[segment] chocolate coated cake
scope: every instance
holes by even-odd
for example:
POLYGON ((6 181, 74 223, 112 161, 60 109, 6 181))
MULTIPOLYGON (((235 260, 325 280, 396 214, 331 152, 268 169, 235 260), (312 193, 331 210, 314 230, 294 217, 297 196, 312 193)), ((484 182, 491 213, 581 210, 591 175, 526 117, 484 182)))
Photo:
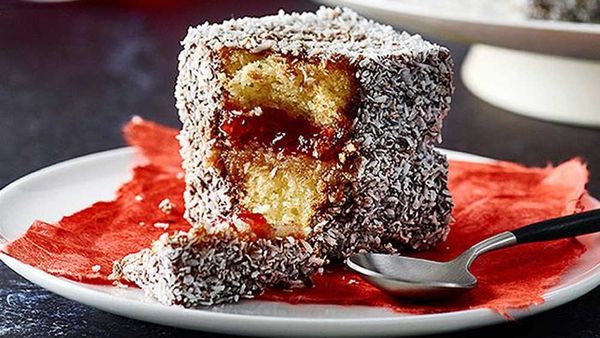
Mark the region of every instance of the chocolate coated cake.
POLYGON ((442 241, 448 233, 452 202, 447 186, 447 159, 433 148, 439 140, 443 119, 449 110, 452 91, 452 63, 447 49, 366 19, 347 9, 322 8, 315 13, 297 13, 226 21, 220 24, 204 24, 189 30, 179 57, 179 72, 175 94, 182 127, 180 139, 186 185, 186 217, 193 227, 190 232, 161 237, 153 247, 129 256, 115 265, 116 276, 136 283, 164 303, 192 306, 229 302, 252 297, 267 287, 300 287, 310 284, 310 276, 327 263, 341 260, 358 251, 389 252, 428 249, 442 241))
POLYGON ((562 21, 583 22, 596 22, 600 21, 600 0, 527 0, 527 6, 528 16, 535 19, 558 20, 562 21))

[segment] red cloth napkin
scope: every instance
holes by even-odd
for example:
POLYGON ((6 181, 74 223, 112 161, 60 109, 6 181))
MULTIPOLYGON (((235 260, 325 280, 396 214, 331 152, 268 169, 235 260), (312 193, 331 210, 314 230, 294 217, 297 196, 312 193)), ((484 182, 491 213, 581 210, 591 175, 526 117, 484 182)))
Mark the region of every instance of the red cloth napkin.
MULTIPOLYGON (((97 203, 54 224, 36 221, 25 234, 5 247, 4 252, 26 263, 58 276, 90 283, 107 284, 113 261, 148 246, 165 230, 153 224, 169 223, 167 231, 186 230, 189 226, 182 216, 184 209, 182 198, 184 186, 180 165, 179 146, 175 138, 178 131, 136 118, 124 128, 125 139, 143 155, 139 165, 134 168, 133 178, 121 187, 114 201, 97 203), (159 210, 158 205, 165 197, 175 204, 175 209, 168 215, 159 210)), ((497 162, 491 164, 451 161, 449 183, 456 205, 453 214, 455 220, 448 239, 434 250, 414 255, 439 260, 448 260, 472 244, 495 233, 516 228, 535 221, 572 213, 580 210, 588 175, 585 165, 577 158, 555 167, 527 168, 513 163, 497 162)), ((431 313, 482 307, 488 307, 503 313, 510 308, 520 308, 542 302, 543 291, 558 282, 562 273, 585 251, 585 247, 574 238, 520 246, 488 254, 477 260, 472 269, 480 283, 476 289, 452 301, 433 303, 409 303, 390 298, 352 273, 340 267, 332 268, 322 275, 314 276, 314 288, 296 290, 292 292, 268 291, 261 298, 296 303, 323 303, 383 306, 410 313, 431 313)))

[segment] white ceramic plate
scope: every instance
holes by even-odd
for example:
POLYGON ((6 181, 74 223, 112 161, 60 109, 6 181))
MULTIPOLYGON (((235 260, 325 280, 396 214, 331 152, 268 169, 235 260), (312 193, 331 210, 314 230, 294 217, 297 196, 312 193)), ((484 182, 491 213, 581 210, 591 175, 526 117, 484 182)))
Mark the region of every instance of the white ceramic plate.
POLYGON ((347 6, 377 20, 402 27, 417 32, 437 36, 450 40, 456 40, 471 43, 478 43, 520 50, 540 52, 540 53, 596 59, 600 59, 600 24, 562 22, 543 20, 530 20, 525 18, 515 0, 349 0, 320 0, 318 1, 333 6, 347 6))
MULTIPOLYGON (((154 323, 220 333, 273 336, 361 336, 400 336, 438 333, 469 328, 503 322, 503 317, 488 309, 482 309, 426 315, 404 315, 384 309, 358 306, 309 305, 291 305, 283 303, 259 301, 246 301, 238 304, 195 310, 164 306, 146 298, 140 290, 133 288, 125 289, 83 284, 52 276, 5 255, 0 255, 0 259, 24 278, 67 298, 109 312, 154 323)), ((132 149, 125 148, 90 155, 64 162, 33 173, 11 184, 0 191, 0 235, 12 240, 24 233, 33 220, 57 221, 64 215, 77 211, 99 200, 108 200, 112 198, 117 187, 128 178, 134 155, 132 149)), ((510 312, 516 318, 527 316, 555 307, 582 295, 600 284, 600 235, 590 235, 581 239, 589 249, 566 274, 560 283, 545 294, 546 303, 523 310, 510 312)), ((486 159, 465 153, 446 151, 450 158, 475 161, 486 161, 486 159)))

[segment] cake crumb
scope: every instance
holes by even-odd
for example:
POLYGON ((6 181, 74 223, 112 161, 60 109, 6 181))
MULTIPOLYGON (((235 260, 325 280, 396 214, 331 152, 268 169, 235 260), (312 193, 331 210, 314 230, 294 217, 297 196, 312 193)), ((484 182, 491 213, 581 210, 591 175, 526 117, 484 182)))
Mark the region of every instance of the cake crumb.
POLYGON ((262 115, 263 113, 263 111, 261 107, 258 106, 253 108, 249 111, 250 115, 251 116, 255 116, 257 117, 262 115))
POLYGON ((131 122, 134 124, 140 124, 144 122, 143 118, 139 117, 141 116, 135 115, 131 118, 131 122))
POLYGON ((159 222, 157 222, 153 224, 154 227, 159 228, 165 230, 169 227, 169 223, 159 222))
POLYGON ((95 265, 91 267, 91 270, 96 273, 100 271, 101 267, 100 265, 95 265))
POLYGON ((130 287, 128 285, 121 282, 117 280, 113 282, 113 286, 120 288, 126 288, 130 287))
POLYGON ((252 53, 258 53, 271 49, 275 44, 276 43, 272 40, 268 40, 258 45, 252 49, 251 50, 252 53))
POLYGON ((272 178, 274 178, 277 172, 278 168, 276 165, 270 172, 269 175, 272 178))
POLYGON ((142 195, 138 194, 136 195, 135 195, 134 199, 139 202, 143 201, 144 197, 142 195))
POLYGON ((159 203, 158 207, 163 213, 167 214, 171 214, 171 213, 175 206, 176 205, 169 200, 171 199, 165 198, 159 203))
POLYGON ((348 143, 344 148, 345 151, 349 153, 352 153, 357 151, 357 150, 356 146, 352 143, 348 143))

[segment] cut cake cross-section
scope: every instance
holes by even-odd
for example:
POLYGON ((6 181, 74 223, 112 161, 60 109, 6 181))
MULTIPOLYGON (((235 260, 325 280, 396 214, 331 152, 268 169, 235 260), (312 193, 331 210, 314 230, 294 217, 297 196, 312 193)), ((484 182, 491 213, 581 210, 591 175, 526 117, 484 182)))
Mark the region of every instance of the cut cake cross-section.
POLYGON ((442 122, 448 111, 452 92, 452 65, 448 49, 424 41, 420 36, 395 32, 391 27, 368 20, 347 9, 322 8, 315 13, 289 14, 226 21, 221 24, 205 24, 189 30, 179 57, 179 73, 175 94, 182 127, 180 139, 186 185, 186 217, 193 227, 189 233, 162 237, 153 248, 127 257, 115 266, 116 275, 137 283, 163 302, 188 306, 218 303, 252 297, 268 286, 295 287, 310 283, 310 275, 328 262, 343 259, 358 251, 395 252, 431 248, 444 239, 448 232, 452 202, 447 186, 447 159, 433 148, 439 140, 442 122), (236 272, 225 277, 215 267, 236 272), (220 251, 240 253, 215 257, 220 251), (224 234, 227 240, 219 241, 204 237, 218 238, 224 234))

